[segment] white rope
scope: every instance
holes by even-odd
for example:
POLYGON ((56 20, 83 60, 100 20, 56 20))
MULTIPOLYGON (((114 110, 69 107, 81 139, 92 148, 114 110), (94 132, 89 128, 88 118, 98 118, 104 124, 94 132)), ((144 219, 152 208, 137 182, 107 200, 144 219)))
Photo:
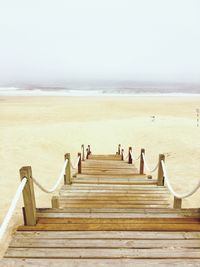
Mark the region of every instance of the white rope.
POLYGON ((145 155, 146 154, 142 153, 142 157, 144 162, 144 165, 147 171, 151 173, 156 171, 158 168, 159 164, 157 163, 155 167, 152 169, 150 169, 146 161, 145 155))
POLYGON ((162 159, 161 161, 162 168, 163 172, 163 175, 165 179, 165 181, 169 190, 172 195, 179 199, 183 199, 188 197, 192 195, 199 189, 200 185, 200 179, 197 185, 195 186, 193 190, 189 192, 184 194, 180 194, 176 193, 172 187, 169 179, 167 173, 164 161, 162 159))
POLYGON ((67 165, 68 161, 68 159, 66 159, 62 168, 61 172, 56 181, 56 182, 53 187, 49 189, 45 189, 36 179, 32 177, 33 181, 43 192, 50 193, 54 192, 63 178, 63 177, 65 173, 65 169, 67 165))
POLYGON ((140 154, 136 159, 133 155, 132 152, 130 152, 132 160, 135 161, 139 160, 141 156, 140 154))
MULTIPOLYGON (((132 152, 128 152, 130 153, 131 157, 132 160, 135 161, 139 160, 140 159, 140 155, 136 158, 134 157, 132 152)), ((128 159, 129 155, 129 154, 128 154, 125 159, 126 161, 128 159)))
POLYGON ((27 179, 28 178, 24 177, 21 182, 17 189, 17 190, 14 197, 13 198, 9 208, 7 212, 5 217, 4 218, 3 222, 0 227, 0 238, 1 240, 3 236, 5 232, 5 230, 6 230, 11 219, 14 211, 15 209, 20 196, 24 188, 27 181, 27 179))
POLYGON ((136 161, 140 159, 141 155, 140 155, 134 160, 136 161))
POLYGON ((76 164, 72 164, 70 161, 70 165, 72 169, 76 169, 78 166, 80 158, 80 156, 78 156, 75 163, 76 164))

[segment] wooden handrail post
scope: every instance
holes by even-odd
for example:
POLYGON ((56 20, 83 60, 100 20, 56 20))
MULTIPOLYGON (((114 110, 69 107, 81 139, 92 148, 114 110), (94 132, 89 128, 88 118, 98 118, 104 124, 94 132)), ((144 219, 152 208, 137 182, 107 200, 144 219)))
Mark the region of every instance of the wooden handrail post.
POLYGON ((162 160, 165 161, 165 156, 164 154, 160 154, 159 156, 158 167, 158 180, 157 182, 158 186, 164 186, 164 175, 161 162, 162 160))
POLYGON ((87 147, 86 152, 86 159, 88 159, 89 154, 88 149, 87 147))
POLYGON ((78 173, 81 174, 81 157, 81 153, 78 153, 78 157, 80 157, 79 159, 78 166, 78 173))
POLYGON ((144 162, 142 154, 145 154, 145 149, 141 149, 140 160, 140 174, 144 174, 144 162))
POLYGON ((183 200, 176 197, 174 197, 174 201, 173 206, 174 208, 178 208, 181 209, 182 201, 183 200))
POLYGON ((84 144, 81 145, 82 153, 82 161, 86 160, 85 159, 85 153, 84 144))
POLYGON ((24 208, 23 210, 24 214, 24 224, 27 225, 32 226, 36 225, 36 207, 34 189, 32 177, 32 170, 30 166, 25 166, 27 167, 22 167, 20 170, 20 177, 21 181, 25 176, 27 179, 27 181, 23 190, 23 194, 24 208))
POLYGON ((59 197, 57 196, 53 196, 51 200, 52 206, 52 208, 59 208, 59 197))
POLYGON ((121 159, 123 162, 124 158, 124 149, 121 149, 121 159))
POLYGON ((64 157, 66 161, 66 159, 68 160, 65 170, 64 180, 64 184, 71 184, 71 173, 70 158, 70 153, 66 153, 64 157))
POLYGON ((89 148, 91 148, 89 144, 88 146, 88 152, 90 156, 91 153, 91 149, 89 148))
POLYGON ((132 164, 132 158, 131 154, 132 150, 132 147, 129 147, 128 159, 128 163, 131 164, 132 164))
POLYGON ((118 145, 118 150, 117 154, 120 155, 121 153, 121 144, 118 145))

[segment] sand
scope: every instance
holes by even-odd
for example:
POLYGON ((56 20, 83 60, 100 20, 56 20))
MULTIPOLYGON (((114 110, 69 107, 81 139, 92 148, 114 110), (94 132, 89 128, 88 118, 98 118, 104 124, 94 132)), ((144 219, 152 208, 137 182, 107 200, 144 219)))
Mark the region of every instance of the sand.
MULTIPOLYGON (((81 144, 90 144, 94 153, 115 153, 119 142, 124 146, 126 154, 129 146, 133 146, 133 151, 136 157, 143 146, 146 150, 146 156, 151 168, 156 164, 159 153, 165 153, 168 172, 174 187, 178 192, 186 192, 194 187, 200 178, 200 127, 196 128, 196 108, 200 107, 200 98, 196 97, 73 97, 0 97, 0 223, 3 218, 19 182, 19 167, 28 165, 32 166, 33 175, 46 187, 50 187, 59 173, 62 166, 64 153, 70 152, 74 160, 81 144), (151 119, 152 115, 157 116, 154 123, 151 119)), ((36 189, 37 201, 37 207, 51 207, 50 196, 36 189)), ((200 207, 200 192, 183 201, 183 207, 200 207)), ((21 203, 20 201, 9 229, 21 222, 21 203)))

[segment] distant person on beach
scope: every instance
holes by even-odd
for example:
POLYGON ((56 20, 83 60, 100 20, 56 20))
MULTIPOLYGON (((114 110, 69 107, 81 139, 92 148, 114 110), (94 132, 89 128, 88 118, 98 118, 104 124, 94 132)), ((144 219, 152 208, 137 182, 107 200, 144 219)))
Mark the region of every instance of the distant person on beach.
POLYGON ((156 121, 155 120, 155 116, 151 116, 152 122, 156 121))

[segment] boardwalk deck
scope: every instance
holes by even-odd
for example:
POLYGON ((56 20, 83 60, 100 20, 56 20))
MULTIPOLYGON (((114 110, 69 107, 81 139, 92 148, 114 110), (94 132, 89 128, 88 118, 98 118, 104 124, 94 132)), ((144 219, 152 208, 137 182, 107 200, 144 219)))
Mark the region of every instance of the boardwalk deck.
POLYGON ((150 179, 145 175, 140 175, 136 167, 121 160, 121 155, 89 155, 89 159, 82 162, 82 169, 81 173, 72 178, 72 184, 63 185, 58 195, 53 197, 56 202, 57 208, 40 208, 36 210, 37 225, 21 225, 15 233, 3 258, 0 262, 0 266, 45 266, 73 266, 117 266, 200 266, 200 209, 176 209, 172 208, 171 198, 165 186, 157 186, 157 179, 150 179))

